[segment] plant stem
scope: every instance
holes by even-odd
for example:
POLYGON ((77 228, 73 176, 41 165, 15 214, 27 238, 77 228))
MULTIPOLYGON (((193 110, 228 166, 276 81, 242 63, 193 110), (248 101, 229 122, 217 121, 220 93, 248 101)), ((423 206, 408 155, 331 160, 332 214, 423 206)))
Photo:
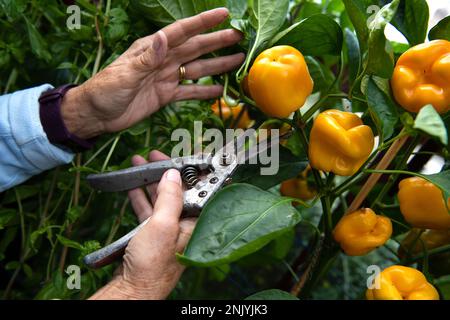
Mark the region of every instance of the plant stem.
POLYGON ((98 16, 96 16, 95 19, 95 24, 98 41, 99 42, 98 46, 97 53, 92 72, 92 76, 94 76, 99 71, 101 59, 103 54, 103 40, 100 29, 99 25, 98 16))
MULTIPOLYGON (((391 188, 393 184, 396 180, 397 179, 397 175, 391 175, 388 182, 384 185, 382 189, 372 203, 371 207, 376 207, 377 203, 381 202, 386 194, 391 188)), ((413 141, 409 146, 408 148, 400 160, 398 166, 398 168, 402 168, 407 165, 407 161, 414 149, 417 143, 417 138, 413 140, 413 141)))
POLYGON ((117 137, 113 137, 110 139, 97 150, 91 157, 90 159, 83 164, 84 167, 88 166, 100 153, 108 147, 108 145, 112 143, 116 138, 117 137))
POLYGON ((106 169, 114 151, 120 139, 121 135, 119 134, 118 134, 115 139, 107 156, 102 167, 101 172, 104 172, 106 169))
POLYGON ((126 198, 120 210, 119 214, 115 220, 105 243, 105 246, 110 244, 113 240, 119 228, 127 207, 129 203, 129 198, 126 198))
POLYGON ((303 120, 305 123, 315 114, 317 110, 319 110, 323 103, 329 98, 345 98, 348 96, 345 94, 328 94, 324 96, 309 109, 303 116, 303 120))
MULTIPOLYGON (((347 210, 347 214, 356 211, 361 205, 365 199, 381 177, 381 173, 372 173, 369 178, 363 186, 358 194, 347 210)), ((386 169, 390 164, 407 140, 408 140, 409 136, 405 136, 395 141, 380 161, 376 167, 376 171, 386 169)))

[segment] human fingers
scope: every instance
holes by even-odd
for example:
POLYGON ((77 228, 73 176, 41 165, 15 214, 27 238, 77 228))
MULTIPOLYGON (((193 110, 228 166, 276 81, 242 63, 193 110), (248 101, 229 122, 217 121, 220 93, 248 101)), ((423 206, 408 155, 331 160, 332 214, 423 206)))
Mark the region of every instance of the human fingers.
MULTIPOLYGON (((170 157, 169 157, 163 153, 157 150, 154 150, 149 153, 148 159, 149 157, 149 162, 153 162, 162 161, 170 159, 170 157)), ((151 202, 154 206, 157 196, 157 191, 158 183, 154 183, 146 187, 151 199, 151 202)))
POLYGON ((242 40, 242 33, 236 30, 230 29, 199 35, 192 38, 182 45, 169 51, 168 56, 171 56, 177 63, 182 64, 194 60, 201 56, 235 44, 242 40))
POLYGON ((165 33, 168 40, 169 48, 174 48, 185 42, 191 38, 208 30, 218 25, 227 19, 229 12, 227 8, 219 8, 211 10, 199 14, 195 16, 179 20, 165 27, 161 31, 165 33))
POLYGON ((176 90, 174 101, 191 100, 206 100, 216 98, 222 95, 223 91, 223 86, 219 85, 180 85, 176 90))
MULTIPOLYGON (((134 211, 139 221, 142 222, 152 215, 153 211, 152 207, 143 189, 138 188, 128 192, 128 196, 134 211)), ((138 166, 143 165, 148 163, 143 157, 137 155, 132 157, 132 162, 133 166, 138 166)))
POLYGON ((185 78, 191 80, 195 80, 207 76, 216 75, 231 71, 235 69, 244 62, 245 56, 243 53, 239 53, 232 55, 226 56, 208 59, 198 60, 192 62, 185 65, 186 74, 185 78))
POLYGON ((179 236, 177 242, 176 248, 179 253, 183 252, 186 246, 190 239, 197 222, 197 218, 185 218, 180 221, 180 231, 179 236))

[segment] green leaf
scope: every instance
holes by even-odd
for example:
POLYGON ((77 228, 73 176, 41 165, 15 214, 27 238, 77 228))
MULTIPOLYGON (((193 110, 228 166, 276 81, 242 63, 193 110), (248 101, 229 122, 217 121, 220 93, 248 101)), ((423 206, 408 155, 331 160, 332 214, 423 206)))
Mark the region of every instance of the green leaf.
POLYGON ((208 202, 201 214, 191 238, 183 255, 178 257, 181 262, 188 265, 205 266, 215 266, 235 261, 260 249, 270 241, 294 226, 301 220, 300 213, 291 206, 291 201, 247 184, 234 184, 223 189, 208 202))
POLYGON ((73 248, 81 251, 82 249, 83 251, 83 246, 79 243, 75 241, 69 239, 61 235, 57 235, 57 238, 59 242, 63 245, 67 247, 73 248))
POLYGON ((397 13, 392 22, 392 23, 407 39, 410 45, 413 46, 424 42, 427 35, 429 15, 429 8, 426 0, 402 0, 398 8, 397 13))
POLYGON ((316 59, 310 56, 305 56, 305 60, 307 63, 309 71, 311 76, 314 81, 314 87, 313 92, 326 92, 330 87, 333 83, 335 79, 335 76, 332 71, 321 63, 316 59))
MULTIPOLYGON (((297 6, 300 6, 300 11, 299 11, 297 16, 293 22, 296 23, 304 19, 316 14, 322 13, 322 8, 321 4, 315 2, 309 1, 303 1, 297 6)), ((290 11, 292 12, 299 9, 295 7, 290 11)))
POLYGON ((288 12, 289 2, 288 0, 283 0, 275 2, 270 0, 255 0, 253 6, 253 15, 250 20, 251 23, 257 32, 257 39, 255 45, 258 48, 262 44, 271 39, 282 26, 286 18, 288 12))
POLYGON ((27 277, 27 278, 31 279, 33 276, 33 271, 32 269, 28 264, 24 263, 22 267, 24 272, 27 277))
POLYGON ((4 270, 14 270, 20 267, 21 263, 18 261, 11 261, 7 263, 4 268, 6 269, 4 270))
POLYGON ((11 220, 13 220, 16 215, 17 214, 15 210, 11 209, 0 209, 0 230, 6 227, 11 220))
POLYGON ((127 13, 123 9, 119 8, 113 8, 110 12, 109 20, 106 33, 106 38, 109 43, 114 43, 120 40, 125 37, 128 33, 129 25, 129 19, 127 13))
POLYGON ((327 54, 334 55, 339 55, 342 49, 343 35, 341 28, 331 17, 323 14, 317 14, 308 18, 293 25, 276 36, 271 43, 275 43, 278 45, 289 45, 294 47, 306 55, 318 56, 327 54))
POLYGON ((150 127, 150 120, 148 119, 144 119, 144 120, 136 124, 124 132, 128 133, 133 136, 138 136, 144 134, 150 127))
POLYGON ((170 0, 131 0, 131 5, 137 10, 142 13, 144 17, 161 27, 168 25, 178 20, 195 15, 208 10, 220 7, 226 7, 226 0, 203 0, 205 1, 191 0, 176 1, 170 0))
POLYGON ((32 51, 38 57, 48 62, 51 60, 51 56, 47 48, 47 44, 45 40, 32 23, 24 16, 24 18, 26 22, 28 32, 28 36, 32 51))
POLYGON ((394 69, 394 58, 393 49, 386 37, 384 31, 386 26, 394 17, 398 7, 400 0, 395 0, 383 7, 374 17, 374 18, 369 25, 368 50, 367 57, 364 65, 368 74, 376 75, 387 79, 391 77, 394 69))
POLYGON ((83 207, 79 206, 74 206, 67 210, 66 217, 70 223, 72 223, 76 221, 79 218, 83 211, 83 207))
POLYGON ((233 177, 233 182, 246 183, 251 184, 266 190, 277 185, 283 181, 294 177, 304 170, 308 164, 307 156, 299 157, 294 156, 288 149, 280 146, 279 155, 279 172, 275 175, 261 175, 260 172, 261 167, 258 165, 254 165, 246 164, 239 167, 233 177))
MULTIPOLYGON (((450 196, 450 170, 446 170, 448 171, 443 171, 439 173, 431 175, 423 175, 424 178, 432 183, 441 189, 444 195, 444 199, 448 199, 450 196)), ((444 202, 447 203, 447 201, 444 202)))
POLYGON ((298 298, 294 296, 287 292, 277 289, 271 289, 267 290, 261 291, 250 296, 245 299, 246 300, 299 300, 298 298))
POLYGON ((441 117, 437 112, 432 105, 427 105, 420 110, 415 120, 413 128, 422 131, 431 136, 439 139, 444 145, 448 145, 448 136, 446 128, 444 123, 441 117))
POLYGON ((26 9, 27 4, 27 0, 0 0, 0 9, 7 15, 8 19, 13 20, 17 19, 22 12, 26 9))
POLYGON ((354 32, 347 28, 344 31, 344 36, 346 47, 348 59, 349 77, 351 84, 353 84, 359 73, 361 65, 361 60, 360 47, 356 36, 354 32))
POLYGON ((242 19, 245 14, 248 8, 248 1, 244 0, 226 0, 226 7, 229 9, 230 13, 230 17, 233 19, 242 19))
POLYGON ((289 0, 281 0, 277 1, 267 0, 254 0, 250 22, 256 32, 256 35, 250 51, 246 58, 246 61, 238 71, 236 77, 239 83, 241 82, 247 73, 251 62, 254 58, 256 53, 262 51, 267 47, 268 43, 283 25, 286 19, 289 7, 289 0))
POLYGON ((37 185, 22 185, 14 188, 15 189, 8 190, 2 202, 4 204, 8 204, 15 203, 17 202, 16 195, 16 191, 19 196, 21 200, 22 201, 26 199, 30 198, 38 194, 41 188, 37 185))
POLYGON ((440 21, 438 24, 431 29, 428 36, 430 40, 433 40, 442 39, 450 41, 450 16, 448 16, 440 21))
POLYGON ((369 17, 374 13, 373 6, 375 2, 371 0, 343 0, 345 5, 346 11, 355 29, 361 48, 363 52, 367 49, 367 40, 369 36, 368 21, 369 17))
POLYGON ((388 95, 378 86, 373 77, 368 78, 366 96, 370 112, 373 119, 377 127, 383 141, 390 138, 393 134, 397 123, 399 118, 396 105, 395 104, 389 95, 388 95))
POLYGON ((295 230, 296 229, 292 228, 286 232, 281 235, 275 239, 268 245, 269 249, 269 254, 275 258, 275 259, 280 260, 284 259, 288 254, 294 243, 295 239, 295 230))

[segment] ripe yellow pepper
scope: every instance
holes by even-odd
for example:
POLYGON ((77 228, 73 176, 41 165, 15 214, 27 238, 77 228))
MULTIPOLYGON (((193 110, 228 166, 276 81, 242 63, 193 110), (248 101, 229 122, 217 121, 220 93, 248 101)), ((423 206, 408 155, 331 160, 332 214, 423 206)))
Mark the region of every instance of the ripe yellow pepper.
MULTIPOLYGON (((239 115, 244 105, 239 103, 236 107, 231 108, 227 105, 224 99, 222 97, 220 106, 221 108, 222 116, 222 120, 225 121, 229 119, 235 121, 239 115)), ((237 128, 247 129, 250 125, 252 121, 249 117, 247 109, 242 115, 237 125, 237 128)), ((220 117, 219 101, 217 100, 211 107, 214 114, 220 117)))
POLYGON ((427 280, 421 272, 413 268, 395 265, 384 269, 378 276, 375 281, 375 285, 378 281, 379 285, 379 288, 368 289, 366 292, 366 298, 369 300, 439 300, 439 295, 437 291, 427 280))
POLYGON ((429 104, 433 105, 437 112, 444 113, 450 109, 450 42, 445 40, 437 40, 427 43, 421 44, 414 47, 405 52, 399 59, 396 65, 391 82, 393 93, 398 103, 405 109, 411 112, 417 112, 423 107, 429 104))
MULTIPOLYGON (((414 227, 425 229, 450 229, 450 215, 445 204, 442 192, 438 187, 422 178, 416 177, 410 177, 412 178, 403 179, 399 184, 399 189, 398 196, 401 212, 407 222, 414 227)), ((447 202, 450 207, 450 197, 447 202)))
POLYGON ((320 114, 315 120, 311 131, 309 149, 309 158, 311 166, 316 169, 326 172, 332 172, 341 176, 350 176, 356 173, 361 166, 368 158, 373 149, 374 143, 374 136, 371 128, 365 125, 358 116, 352 113, 335 110, 328 110, 320 114))
POLYGON ((402 241, 399 247, 398 252, 399 257, 404 257, 407 252, 410 251, 410 254, 417 254, 425 251, 425 247, 428 251, 429 250, 440 247, 445 245, 450 244, 450 229, 438 230, 433 230, 429 229, 421 233, 421 229, 415 229, 415 228, 410 231, 402 241))
POLYGON ((350 256, 360 256, 366 254, 385 243, 392 236, 392 224, 390 219, 386 217, 377 215, 370 208, 364 208, 343 216, 334 229, 333 234, 335 241, 338 242, 345 253, 350 256))
POLYGON ((302 54, 296 49, 290 46, 276 46, 262 52, 255 60, 250 70, 248 78, 248 85, 251 96, 255 101, 258 107, 268 116, 282 118, 288 117, 291 113, 302 107, 308 96, 312 93, 313 87, 313 81, 311 77, 306 63, 302 54))
POLYGON ((316 188, 309 183, 307 178, 311 170, 311 166, 309 166, 295 178, 284 181, 281 185, 280 191, 283 196, 298 198, 306 201, 315 198, 317 192, 316 188))

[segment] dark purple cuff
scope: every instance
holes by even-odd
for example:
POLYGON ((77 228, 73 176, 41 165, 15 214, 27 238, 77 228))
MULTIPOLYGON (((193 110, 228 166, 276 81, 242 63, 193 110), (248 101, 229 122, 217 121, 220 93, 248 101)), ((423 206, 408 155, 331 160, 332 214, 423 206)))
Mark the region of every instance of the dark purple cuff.
POLYGON ((53 144, 58 145, 65 146, 76 152, 84 151, 92 148, 96 139, 85 140, 78 137, 68 131, 62 118, 61 111, 61 105, 63 98, 67 91, 76 86, 72 84, 67 84, 60 87, 44 92, 39 99, 40 107, 39 111, 41 123, 49 141, 53 144))

